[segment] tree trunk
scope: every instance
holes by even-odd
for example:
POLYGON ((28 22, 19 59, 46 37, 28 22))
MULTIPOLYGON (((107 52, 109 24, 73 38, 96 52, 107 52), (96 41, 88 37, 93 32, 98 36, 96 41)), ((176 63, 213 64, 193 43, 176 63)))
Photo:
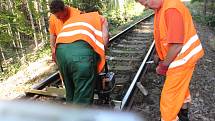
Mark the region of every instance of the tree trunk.
MULTIPOLYGON (((14 39, 12 39, 13 47, 14 50, 15 48, 16 56, 16 58, 17 56, 19 60, 20 58, 17 48, 16 43, 14 39)), ((13 34, 10 23, 8 23, 8 31, 9 35, 13 38, 16 38, 12 36, 14 35, 13 34)))
POLYGON ((203 15, 208 16, 206 15, 207 13, 207 4, 208 0, 204 0, 204 6, 203 15))
MULTIPOLYGON (((12 31, 10 32, 11 36, 15 36, 13 37, 14 39, 13 40, 13 44, 14 48, 16 51, 16 53, 19 59, 20 59, 19 52, 19 48, 21 48, 21 54, 22 52, 22 45, 21 41, 20 32, 16 30, 16 32, 13 32, 13 30, 11 28, 10 23, 9 25, 10 27, 9 28, 10 30, 8 31, 12 31)), ((11 0, 7 0, 9 1, 9 5, 10 11, 11 11, 13 15, 15 15, 14 10, 14 4, 11 0)), ((18 15, 17 16, 18 18, 18 15)))
POLYGON ((17 33, 18 38, 19 42, 19 45, 21 50, 22 58, 25 58, 24 48, 23 47, 21 39, 20 33, 17 33))
POLYGON ((212 16, 214 16, 215 14, 215 0, 213 0, 211 1, 212 7, 212 16))
POLYGON ((120 18, 124 19, 125 17, 124 13, 125 9, 124 10, 125 0, 118 0, 119 8, 120 14, 120 18))
MULTIPOLYGON (((3 52, 1 46, 0 48, 0 55, 1 53, 0 58, 0 63, 2 71, 3 73, 3 62, 7 61, 6 60, 3 52)), ((6 63, 6 65, 7 65, 7 64, 6 63)))
POLYGON ((49 11, 49 8, 47 0, 39 0, 41 4, 40 8, 40 12, 43 13, 43 14, 41 17, 42 17, 41 20, 43 21, 41 21, 43 32, 44 30, 44 35, 45 43, 49 42, 48 39, 48 33, 47 29, 48 31, 48 26, 49 26, 47 22, 49 17, 49 13, 49 12, 46 11, 49 11), (46 16, 44 13, 48 13, 46 16))
POLYGON ((41 9, 41 5, 39 0, 35 0, 34 5, 35 3, 34 7, 35 6, 36 11, 39 15, 38 21, 39 31, 40 36, 39 40, 40 38, 42 42, 40 44, 42 43, 43 45, 44 41, 44 37, 41 23, 42 19, 41 20, 42 17, 40 7, 41 9))
POLYGON ((37 0, 38 6, 38 10, 40 11, 37 11, 41 14, 43 15, 40 16, 39 22, 39 26, 41 31, 42 41, 42 43, 44 44, 47 42, 44 40, 48 40, 47 35, 47 31, 45 25, 45 19, 43 14, 42 14, 43 12, 44 8, 43 10, 42 0, 37 0))
MULTIPOLYGON (((0 66, 2 73, 3 71, 3 67, 2 63, 3 59, 2 61, 2 56, 1 54, 0 56, 0 66)), ((0 48, 0 52, 2 55, 1 47, 0 48)))
MULTIPOLYGON (((44 34, 44 41, 45 39, 44 43, 46 43, 47 39, 48 41, 46 26, 45 28, 46 23, 45 25, 45 19, 43 14, 41 17, 41 23, 42 29, 44 32, 43 36, 44 34)), ((42 5, 40 5, 39 9, 40 13, 43 13, 44 10, 42 5)), ((42 0, 39 0, 39 3, 42 4, 42 0)))
POLYGON ((3 0, 0 0, 0 10, 2 10, 3 6, 3 0))
MULTIPOLYGON (((49 5, 47 4, 46 6, 48 11, 49 11, 49 5)), ((48 12, 47 15, 48 16, 50 16, 50 12, 48 12)), ((46 0, 47 3, 49 3, 49 0, 46 0)))
MULTIPOLYGON (((13 32, 12 28, 11 27, 10 23, 8 23, 8 27, 9 25, 8 30, 9 35, 13 38, 12 40, 14 49, 15 49, 17 57, 19 58, 17 59, 20 59, 19 54, 17 48, 16 40, 14 39, 17 39, 16 34, 16 32, 13 32)), ((14 11, 13 4, 11 0, 8 0, 9 4, 9 9, 14 16, 14 11)))
MULTIPOLYGON (((33 16, 29 5, 29 1, 27 0, 25 1, 26 3, 29 14, 31 25, 32 31, 33 29, 33 34, 36 51, 38 48, 38 43, 37 39, 38 41, 36 34, 34 23, 33 16)), ((31 1, 30 0, 30 2, 31 2, 31 1)))

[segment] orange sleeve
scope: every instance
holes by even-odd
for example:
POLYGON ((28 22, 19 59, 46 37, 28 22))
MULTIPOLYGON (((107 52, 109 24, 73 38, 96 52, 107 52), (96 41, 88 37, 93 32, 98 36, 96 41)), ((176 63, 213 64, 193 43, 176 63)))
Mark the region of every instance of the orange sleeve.
POLYGON ((181 14, 178 10, 174 8, 172 8, 168 9, 165 13, 165 19, 168 33, 167 31, 167 39, 168 43, 185 43, 183 42, 184 38, 184 27, 183 18, 181 14))
POLYGON ((56 35, 56 30, 55 23, 53 15, 51 15, 49 19, 49 30, 50 34, 56 35))
POLYGON ((73 16, 81 14, 81 11, 75 8, 71 7, 69 7, 70 15, 71 16, 73 16))

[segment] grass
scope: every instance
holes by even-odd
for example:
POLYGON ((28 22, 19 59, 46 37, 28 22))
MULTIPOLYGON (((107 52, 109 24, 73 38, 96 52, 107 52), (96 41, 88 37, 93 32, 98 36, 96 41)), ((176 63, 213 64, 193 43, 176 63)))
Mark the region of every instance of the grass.
POLYGON ((148 10, 143 11, 143 13, 141 13, 141 14, 137 16, 133 16, 130 20, 131 21, 128 21, 123 24, 119 26, 114 26, 110 28, 111 37, 112 36, 113 36, 117 34, 131 25, 135 23, 145 17, 152 13, 153 13, 153 11, 148 9, 148 10), (116 28, 118 29, 115 29, 116 28))
MULTIPOLYGON (((210 14, 212 13, 207 13, 207 15, 204 15, 203 13, 203 9, 204 3, 202 2, 193 2, 195 3, 187 4, 187 5, 190 10, 193 17, 196 22, 206 26, 210 28, 212 30, 213 30, 214 35, 215 33, 215 15, 210 14), (199 9, 194 9, 194 8, 198 8, 199 9)), ((215 49, 215 39, 213 39, 209 41, 209 45, 214 49, 215 49)), ((215 11, 215 8, 209 8, 211 9, 215 11)), ((208 12, 212 10, 207 10, 208 12)), ((210 7, 211 7, 211 5, 207 6, 210 7)))
POLYGON ((212 29, 215 30, 215 14, 211 13, 214 11, 215 11, 215 8, 211 8, 213 7, 211 5, 207 5, 208 9, 207 10, 206 16, 203 12, 204 10, 204 3, 202 2, 194 2, 190 4, 187 4, 187 5, 190 10, 193 17, 196 22, 201 23, 204 25, 206 25, 212 29), (199 9, 194 9, 194 8, 198 8, 199 9))

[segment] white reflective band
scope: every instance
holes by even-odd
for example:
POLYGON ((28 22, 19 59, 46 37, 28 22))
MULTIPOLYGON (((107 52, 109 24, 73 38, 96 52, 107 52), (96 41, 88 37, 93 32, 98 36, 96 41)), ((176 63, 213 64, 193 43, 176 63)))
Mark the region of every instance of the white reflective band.
MULTIPOLYGON (((176 119, 172 120, 173 121, 179 121, 179 117, 177 115, 176 119)), ((166 120, 163 120, 161 117, 161 121, 164 121, 166 120)))
POLYGON ((202 46, 200 43, 200 45, 193 49, 188 55, 181 59, 176 61, 174 61, 170 64, 169 68, 172 68, 185 64, 189 59, 202 50, 202 46))
POLYGON ((73 31, 66 32, 62 32, 56 37, 58 38, 62 37, 66 37, 73 36, 79 34, 83 34, 89 36, 95 43, 95 44, 103 50, 104 50, 104 45, 100 42, 89 32, 85 30, 75 30, 73 31))
POLYGON ((185 52, 193 43, 199 39, 197 34, 195 35, 189 39, 187 43, 183 46, 180 53, 179 54, 179 55, 185 52))
POLYGON ((96 29, 91 25, 85 22, 77 22, 75 23, 69 24, 64 26, 62 30, 66 28, 77 26, 84 26, 89 28, 97 35, 101 37, 102 37, 102 32, 96 29))

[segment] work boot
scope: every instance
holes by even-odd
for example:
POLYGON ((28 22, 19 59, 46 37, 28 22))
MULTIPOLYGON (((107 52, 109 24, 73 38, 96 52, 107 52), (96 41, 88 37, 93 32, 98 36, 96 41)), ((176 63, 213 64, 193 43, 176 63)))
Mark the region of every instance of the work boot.
POLYGON ((181 109, 179 113, 178 112, 179 121, 189 121, 188 114, 188 109, 181 109))

